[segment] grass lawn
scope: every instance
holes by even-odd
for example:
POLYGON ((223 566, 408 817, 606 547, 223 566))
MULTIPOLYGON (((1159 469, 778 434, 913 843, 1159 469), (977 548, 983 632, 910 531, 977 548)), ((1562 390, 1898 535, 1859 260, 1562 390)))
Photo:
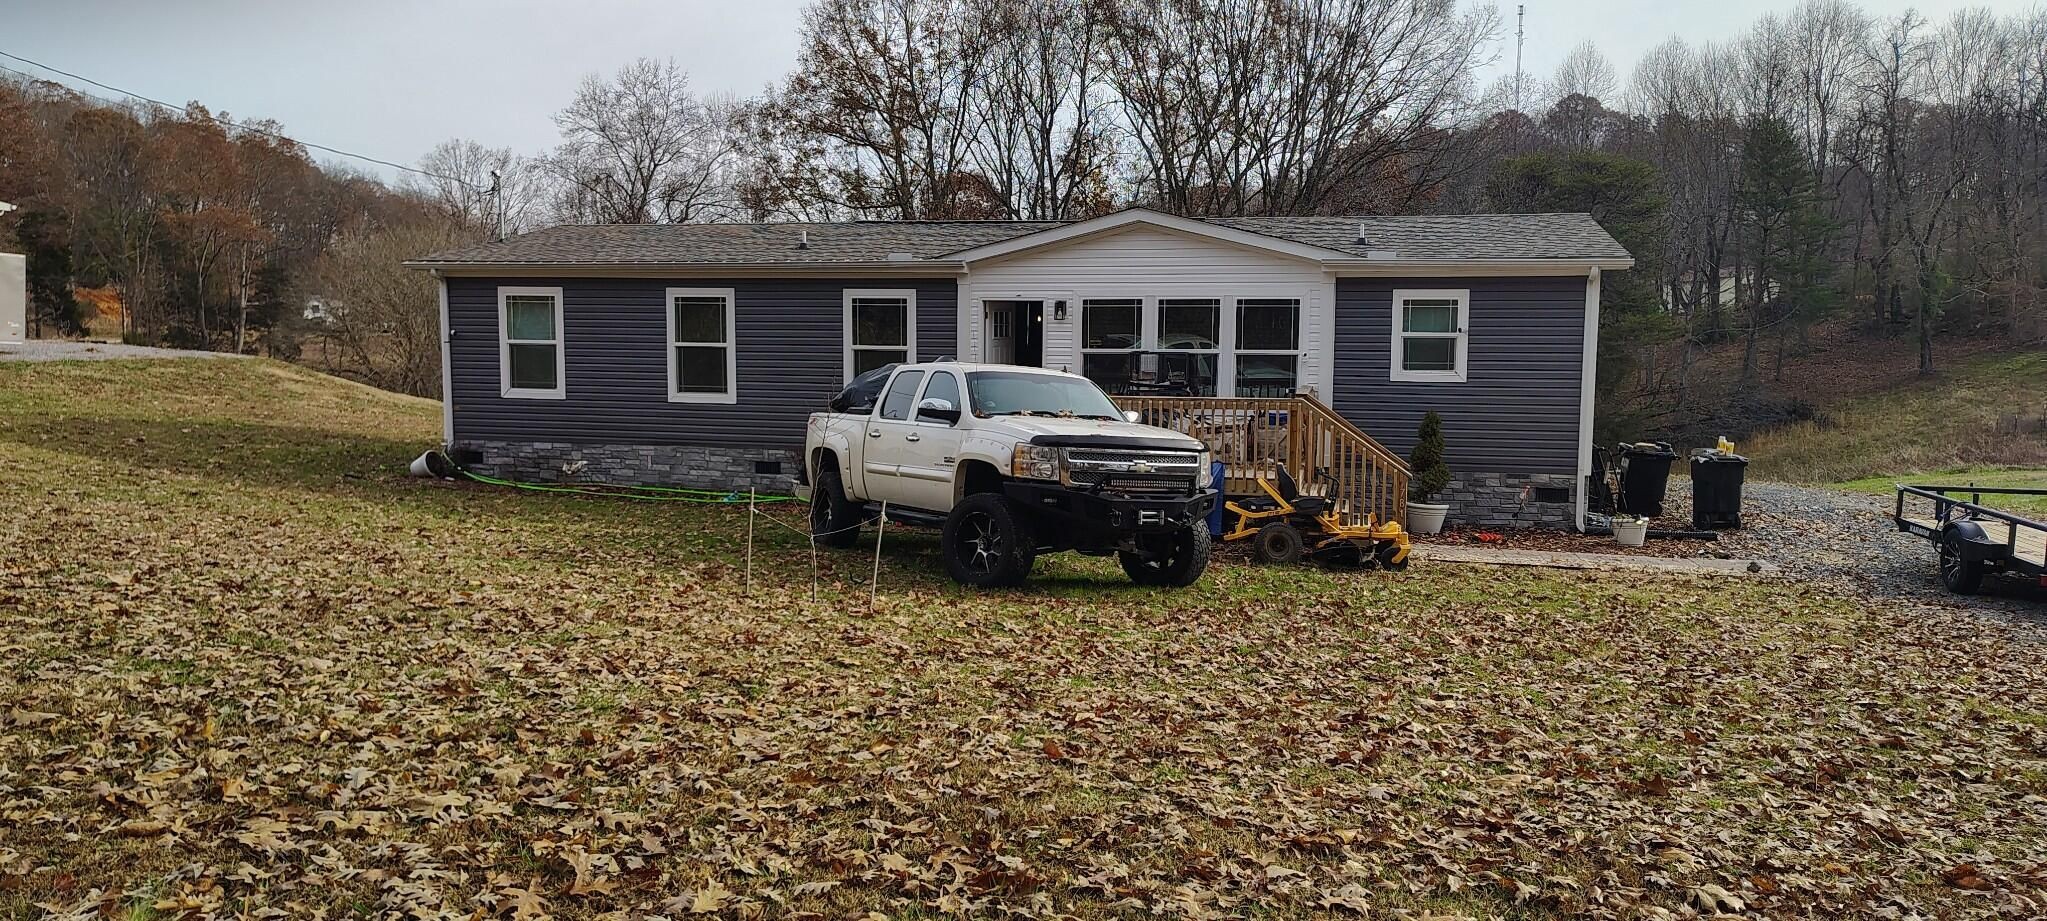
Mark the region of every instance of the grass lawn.
MULTIPOLYGON (((1866 478, 1835 484, 1839 489, 1888 495, 1895 493, 1894 487, 1899 483, 1943 486, 1969 485, 2037 489, 2047 489, 2047 469, 2014 469, 1980 468, 1935 471, 1909 476, 1890 476, 1866 478)), ((2038 518, 2047 515, 2047 496, 2010 496, 1993 494, 1984 496, 1984 505, 2038 518)), ((1956 494, 1958 498, 1969 498, 1965 495, 1956 494)))
POLYGON ((2039 634, 1960 616, 1862 606, 1827 585, 1419 567, 1398 578, 1222 564, 1187 592, 1135 589, 1103 561, 1057 556, 1021 590, 969 594, 943 581, 928 535, 890 532, 877 606, 867 606, 868 552, 822 553, 823 587, 812 602, 808 543, 772 526, 762 531, 752 596, 742 592, 742 510, 531 494, 400 478, 404 462, 438 437, 439 409, 266 361, 0 363, 0 917, 718 917, 1157 916, 1669 917, 1730 912, 1780 916, 2041 917, 2047 906, 2047 657, 2039 634))

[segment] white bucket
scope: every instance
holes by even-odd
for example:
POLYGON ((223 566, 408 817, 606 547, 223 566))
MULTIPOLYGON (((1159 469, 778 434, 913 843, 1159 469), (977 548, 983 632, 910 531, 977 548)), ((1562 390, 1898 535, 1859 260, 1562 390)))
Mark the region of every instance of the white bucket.
POLYGON ((1616 520, 1613 524, 1613 531, 1616 542, 1622 546, 1631 547, 1641 547, 1645 543, 1648 524, 1646 518, 1632 521, 1616 520))
POLYGON ((421 478, 451 478, 454 474, 453 464, 437 450, 429 450, 410 463, 408 471, 410 476, 421 478))

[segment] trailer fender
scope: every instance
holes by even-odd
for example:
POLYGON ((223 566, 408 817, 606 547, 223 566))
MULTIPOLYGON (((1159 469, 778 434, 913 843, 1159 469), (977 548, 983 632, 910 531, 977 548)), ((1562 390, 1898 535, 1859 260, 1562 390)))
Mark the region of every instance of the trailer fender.
POLYGON ((1957 555, 1964 560, 1974 562, 2004 559, 2009 549, 2005 543, 1991 539, 1978 522, 1968 520, 1949 522, 1942 530, 1942 540, 1954 547, 1957 555))

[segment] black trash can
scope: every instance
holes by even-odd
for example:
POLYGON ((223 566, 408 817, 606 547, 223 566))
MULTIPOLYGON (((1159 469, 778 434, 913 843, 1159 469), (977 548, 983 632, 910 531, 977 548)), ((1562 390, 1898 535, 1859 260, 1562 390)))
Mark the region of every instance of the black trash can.
POLYGON ((1693 526, 1695 530, 1740 529, 1743 485, 1748 460, 1740 455, 1720 453, 1716 451, 1700 451, 1691 457, 1691 473, 1693 485, 1693 526))
POLYGON ((1663 502, 1671 466, 1678 456, 1668 443, 1644 443, 1623 446, 1621 450, 1621 511, 1631 515, 1654 518, 1663 514, 1663 502))

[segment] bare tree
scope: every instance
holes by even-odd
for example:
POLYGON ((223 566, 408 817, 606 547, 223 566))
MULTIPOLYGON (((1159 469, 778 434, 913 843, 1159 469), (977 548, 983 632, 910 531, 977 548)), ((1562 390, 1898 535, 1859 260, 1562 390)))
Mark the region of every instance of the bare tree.
POLYGON ((687 75, 673 63, 642 58, 620 69, 612 79, 587 76, 570 104, 554 117, 564 141, 546 161, 546 169, 557 185, 553 206, 561 219, 598 223, 684 222, 721 219, 736 213, 737 144, 729 123, 730 105, 700 101, 690 90, 687 75))
POLYGON ((1553 102, 1577 95, 1606 102, 1613 100, 1618 84, 1614 69, 1605 57, 1589 39, 1572 48, 1560 63, 1548 85, 1549 95, 1553 102))
POLYGON ((450 219, 481 234, 517 234, 533 228, 540 221, 544 182, 537 162, 517 155, 509 148, 490 148, 470 139, 450 139, 439 144, 419 161, 419 168, 433 175, 424 177, 409 173, 405 183, 411 191, 435 203, 450 219))
POLYGON ((1798 121, 1815 169, 1823 174, 1832 162, 1830 155, 1831 138, 1847 93, 1859 75, 1857 68, 1864 61, 1861 53, 1869 41, 1870 24, 1868 18, 1845 0, 1804 0, 1793 13, 1788 25, 1797 75, 1799 99, 1796 107, 1798 121))
POLYGON ((1026 5, 999 0, 973 0, 971 29, 982 37, 986 66, 982 90, 971 95, 974 130, 969 156, 975 170, 988 181, 1010 217, 1052 220, 1092 216, 1109 210, 1114 197, 1110 185, 1116 157, 1112 101, 1107 94, 1102 57, 1101 5, 1093 0, 1051 0, 1026 5))
POLYGON ((402 267, 405 260, 455 245, 471 236, 470 231, 451 223, 420 222, 405 225, 345 233, 335 240, 316 266, 315 281, 324 296, 328 319, 325 333, 339 351, 340 370, 378 387, 423 396, 439 396, 440 353, 438 292, 433 277, 402 267))

